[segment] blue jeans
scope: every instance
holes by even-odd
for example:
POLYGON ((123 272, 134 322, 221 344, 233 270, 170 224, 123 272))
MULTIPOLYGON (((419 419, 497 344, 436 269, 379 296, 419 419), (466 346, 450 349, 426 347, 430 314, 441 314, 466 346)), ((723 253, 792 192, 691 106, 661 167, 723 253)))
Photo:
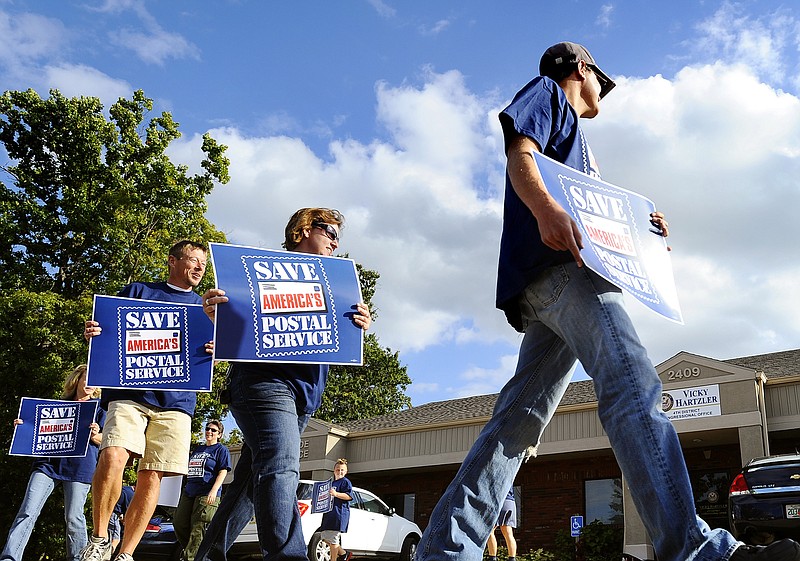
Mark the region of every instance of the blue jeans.
POLYGON ((416 561, 479 561, 504 499, 530 447, 537 446, 569 383, 571 369, 577 357, 593 380, 598 400, 598 414, 660 561, 726 561, 739 544, 726 530, 712 530, 696 514, 693 495, 676 430, 660 409, 662 386, 624 308, 621 290, 591 271, 571 263, 546 269, 526 289, 519 300, 524 330, 516 372, 499 394, 492 416, 476 440, 455 477, 436 506, 416 552, 416 561))
POLYGON ((65 511, 67 560, 75 561, 79 559, 81 549, 87 544, 87 529, 84 508, 91 484, 85 483, 54 480, 40 471, 35 471, 31 473, 23 501, 9 531, 8 537, 0 559, 18 561, 22 559, 25 548, 32 533, 36 521, 47 499, 51 494, 57 483, 63 483, 65 511))
POLYGON ((296 495, 299 478, 300 437, 311 416, 307 414, 298 414, 293 393, 286 384, 274 381, 264 381, 256 366, 234 364, 230 375, 231 411, 243 435, 244 441, 240 457, 234 470, 234 479, 227 489, 198 549, 195 559, 224 560, 232 543, 255 514, 260 546, 265 560, 288 560, 307 561, 307 550, 303 535, 296 495))

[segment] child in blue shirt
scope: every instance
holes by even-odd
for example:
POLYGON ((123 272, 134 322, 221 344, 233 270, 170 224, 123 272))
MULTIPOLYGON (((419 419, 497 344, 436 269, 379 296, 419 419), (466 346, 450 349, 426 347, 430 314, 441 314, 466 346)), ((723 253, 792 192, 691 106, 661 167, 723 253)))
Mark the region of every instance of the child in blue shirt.
POLYGON ((333 506, 332 510, 324 514, 321 522, 322 538, 330 547, 332 561, 349 561, 353 553, 344 550, 341 545, 341 533, 346 533, 349 525, 350 513, 349 503, 352 499, 352 483, 346 478, 347 470, 347 459, 339 458, 334 467, 334 479, 330 493, 333 498, 333 506))

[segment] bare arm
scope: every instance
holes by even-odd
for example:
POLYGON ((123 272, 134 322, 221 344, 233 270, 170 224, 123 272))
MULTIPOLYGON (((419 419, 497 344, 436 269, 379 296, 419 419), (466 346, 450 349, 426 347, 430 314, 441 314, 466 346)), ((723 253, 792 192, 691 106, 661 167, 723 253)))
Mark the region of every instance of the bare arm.
POLYGON ((341 500, 348 501, 352 500, 352 498, 349 494, 336 491, 335 489, 331 489, 330 491, 330 495, 341 500))
POLYGON ((206 498, 206 504, 211 505, 215 502, 219 488, 221 487, 227 475, 228 471, 227 469, 223 469, 218 472, 215 479, 211 489, 208 494, 206 498))
POLYGON ((579 267, 583 265, 579 252, 583 247, 581 234, 576 223, 548 192, 533 156, 533 151, 541 152, 539 148, 532 139, 523 135, 519 135, 511 141, 508 152, 507 170, 514 190, 537 220, 542 242, 553 250, 570 251, 579 267))

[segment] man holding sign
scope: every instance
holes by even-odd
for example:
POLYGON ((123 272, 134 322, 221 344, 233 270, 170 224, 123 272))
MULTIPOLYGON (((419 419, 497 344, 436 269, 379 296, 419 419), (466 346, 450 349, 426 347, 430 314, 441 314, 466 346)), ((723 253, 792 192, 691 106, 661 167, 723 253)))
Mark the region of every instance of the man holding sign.
MULTIPOLYGON (((114 508, 120 496, 124 469, 130 458, 141 457, 134 495, 125 517, 125 530, 117 561, 132 561, 132 555, 145 531, 158 501, 162 476, 167 475, 183 475, 187 474, 191 434, 191 420, 196 404, 196 393, 191 391, 161 391, 126 389, 105 389, 102 402, 108 413, 98 464, 92 483, 94 532, 81 555, 81 561, 103 561, 111 552, 111 543, 107 531, 114 508)), ((125 287, 117 296, 184 304, 201 304, 201 299, 194 291, 204 276, 207 259, 206 247, 200 243, 184 240, 173 245, 168 256, 169 275, 166 282, 150 283, 135 282, 125 287)), ((86 321, 84 335, 87 340, 101 335, 102 328, 95 320, 86 321)), ((210 342, 207 347, 211 353, 210 342)))
MULTIPOLYGON (((497 286, 497 304, 515 330, 524 333, 515 374, 501 391, 492 415, 434 510, 418 548, 416 561, 479 561, 505 495, 523 461, 535 453, 542 434, 566 390, 577 358, 593 379, 598 399, 598 414, 660 561, 745 561, 800 561, 800 545, 786 539, 765 547, 744 546, 723 529, 712 530, 697 516, 680 442, 670 420, 660 411, 661 383, 623 305, 622 290, 583 265, 581 232, 577 224, 549 193, 533 156, 535 151, 589 175, 600 177, 597 165, 579 124, 579 118, 593 118, 599 113, 600 101, 615 85, 583 46, 566 42, 550 46, 540 60, 540 76, 529 82, 500 114, 507 157, 505 200, 497 286)), ((650 219, 658 234, 667 236, 667 224, 661 213, 653 213, 650 219)))
MULTIPOLYGON (((230 409, 245 440, 235 469, 233 481, 227 490, 197 552, 196 560, 210 559, 215 561, 226 558, 226 553, 239 533, 255 514, 259 540, 265 559, 308 561, 296 496, 300 465, 300 438, 311 416, 320 406, 328 372, 328 364, 275 362, 233 362, 229 373, 230 409)), ((337 210, 324 208, 304 208, 297 211, 286 226, 284 246, 286 250, 314 255, 331 256, 339 246, 339 237, 344 218, 337 210)), ((223 289, 211 289, 203 295, 205 312, 214 320, 217 306, 229 301, 223 289)), ((351 320, 357 328, 367 330, 371 323, 370 311, 364 303, 348 302, 348 306, 356 308, 351 320)), ((223 345, 222 338, 232 334, 217 332, 218 345, 223 345)))

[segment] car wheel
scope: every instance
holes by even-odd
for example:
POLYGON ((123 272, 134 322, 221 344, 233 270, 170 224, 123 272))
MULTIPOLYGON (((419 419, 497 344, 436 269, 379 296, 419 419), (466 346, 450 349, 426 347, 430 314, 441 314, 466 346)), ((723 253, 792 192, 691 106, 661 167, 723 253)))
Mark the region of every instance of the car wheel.
POLYGON ((309 542, 308 551, 308 557, 310 561, 331 561, 331 551, 329 545, 321 539, 321 534, 318 532, 314 534, 309 542))
POLYGON ((400 561, 413 561, 416 551, 417 546, 419 539, 418 537, 411 535, 406 538, 403 544, 400 556, 400 561))

